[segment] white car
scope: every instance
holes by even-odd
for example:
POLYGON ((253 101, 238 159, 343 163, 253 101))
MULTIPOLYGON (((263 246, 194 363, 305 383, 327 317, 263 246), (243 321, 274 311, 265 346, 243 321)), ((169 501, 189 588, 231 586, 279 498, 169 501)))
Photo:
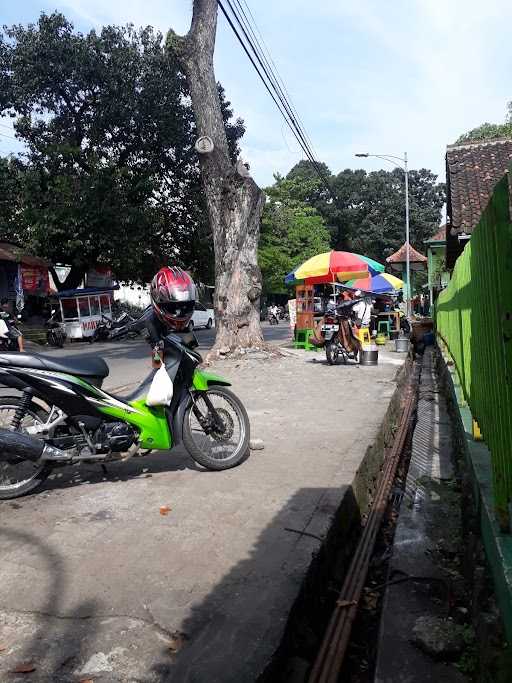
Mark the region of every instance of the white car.
POLYGON ((215 325, 214 310, 211 308, 206 308, 201 302, 196 302, 194 312, 191 320, 188 326, 189 331, 191 331, 195 328, 202 327, 209 329, 215 325))

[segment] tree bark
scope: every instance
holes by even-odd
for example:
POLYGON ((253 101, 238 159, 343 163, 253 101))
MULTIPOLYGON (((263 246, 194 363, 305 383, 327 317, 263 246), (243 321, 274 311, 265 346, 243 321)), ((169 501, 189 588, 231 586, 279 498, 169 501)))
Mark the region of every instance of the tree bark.
POLYGON ((262 281, 257 259, 261 215, 265 196, 252 178, 241 175, 231 163, 213 65, 217 17, 217 0, 194 0, 191 28, 186 36, 180 38, 170 31, 167 38, 167 48, 177 54, 188 82, 196 124, 198 136, 209 136, 215 146, 211 153, 199 154, 202 180, 214 243, 215 265, 215 289, 214 302, 216 321, 216 339, 212 354, 225 353, 241 347, 250 347, 263 342, 260 321, 260 300, 262 281))

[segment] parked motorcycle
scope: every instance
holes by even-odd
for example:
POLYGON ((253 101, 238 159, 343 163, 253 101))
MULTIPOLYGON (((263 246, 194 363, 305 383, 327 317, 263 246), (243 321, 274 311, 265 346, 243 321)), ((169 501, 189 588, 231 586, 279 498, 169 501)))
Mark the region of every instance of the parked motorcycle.
POLYGON ((50 318, 45 322, 47 343, 51 346, 59 348, 63 347, 67 337, 65 330, 63 327, 62 323, 57 320, 57 311, 52 308, 50 318))
POLYGON ((189 454, 198 464, 210 470, 223 470, 241 464, 249 455, 250 424, 246 410, 240 400, 227 387, 231 384, 222 377, 197 369, 203 358, 194 350, 199 345, 193 333, 180 336, 170 334, 164 340, 163 350, 165 367, 173 383, 173 397, 169 406, 147 407, 145 397, 153 379, 153 370, 132 395, 123 397, 108 393, 101 388, 104 378, 108 376, 109 368, 101 357, 54 358, 49 356, 22 354, 0 354, 0 385, 19 391, 22 395, 0 395, 0 484, 0 499, 16 498, 32 491, 42 484, 54 468, 67 464, 100 463, 131 458, 145 449, 166 451, 182 442, 189 454))
POLYGON ((279 319, 277 315, 273 313, 269 313, 269 317, 268 319, 271 326, 275 325, 279 325, 279 319))
POLYGON ((19 350, 18 340, 15 336, 10 334, 8 325, 6 321, 2 318, 0 318, 0 352, 18 352, 19 350))
POLYGON ((361 344, 357 333, 357 329, 353 317, 352 307, 357 302, 351 301, 337 306, 336 311, 327 312, 324 317, 324 324, 322 327, 322 333, 325 339, 325 345, 326 357, 328 364, 333 365, 337 364, 341 360, 345 365, 349 359, 357 361, 361 350, 361 344))
MULTIPOLYGON (((102 320, 96 327, 92 335, 88 339, 89 343, 92 343, 100 341, 106 341, 114 338, 111 334, 113 330, 123 327, 128 324, 133 322, 136 320, 132 316, 125 312, 122 312, 118 317, 112 319, 104 314, 102 314, 102 320)), ((138 332, 130 332, 127 336, 132 337, 137 336, 138 332)))

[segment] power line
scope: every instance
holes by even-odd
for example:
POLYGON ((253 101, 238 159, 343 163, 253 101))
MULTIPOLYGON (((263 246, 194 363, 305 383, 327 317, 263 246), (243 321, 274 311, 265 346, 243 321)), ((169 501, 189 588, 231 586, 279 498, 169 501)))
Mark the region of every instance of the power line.
POLYGON ((16 138, 12 136, 2 132, 0 132, 0 136, 11 139, 17 142, 19 142, 20 141, 16 138))
POLYGON ((240 34, 234 25, 230 17, 222 4, 221 0, 217 1, 225 17, 240 43, 243 49, 247 55, 257 73, 271 97, 288 124, 302 148, 303 144, 297 136, 296 132, 289 120, 287 114, 279 102, 277 101, 276 97, 265 79, 245 44, 240 34))
POLYGON ((301 139, 302 146, 307 153, 310 160, 319 171, 311 149, 303 131, 296 121, 292 108, 288 100, 284 94, 260 46, 248 19, 239 2, 235 0, 242 11, 243 17, 237 11, 230 0, 226 0, 245 38, 262 69, 285 110, 293 127, 301 139), (247 30, 251 33, 252 37, 249 36, 247 30))
MULTIPOLYGON (((232 0, 240 6, 241 13, 236 9, 230 0, 225 0, 240 30, 236 28, 222 1, 218 0, 218 4, 221 10, 251 63, 293 134, 302 149, 330 195, 334 198, 334 193, 328 181, 322 171, 311 148, 310 141, 302 125, 299 124, 296 110, 290 102, 287 96, 287 92, 281 77, 273 70, 261 47, 248 18, 238 0, 232 0), (255 58, 254 59, 242 37, 242 33, 255 58), (283 89, 280 85, 279 79, 283 85, 283 89)), ((250 10, 245 2, 245 4, 250 14, 250 10)))
MULTIPOLYGON (((310 147, 315 154, 316 155, 312 142, 306 130, 303 122, 293 102, 290 94, 285 84, 273 59, 269 49, 259 28, 258 25, 246 0, 242 0, 243 3, 247 10, 249 16, 263 46, 266 55, 268 59, 267 63, 270 62, 271 68, 275 74, 287 97, 293 111, 303 130, 310 147)), ((236 1, 240 6, 240 0, 236 1)))

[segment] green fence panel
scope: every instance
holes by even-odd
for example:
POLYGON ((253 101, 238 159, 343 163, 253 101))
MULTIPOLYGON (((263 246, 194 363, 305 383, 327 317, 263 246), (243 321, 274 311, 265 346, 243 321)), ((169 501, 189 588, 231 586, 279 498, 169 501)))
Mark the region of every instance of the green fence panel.
POLYGON ((494 496, 497 515, 502 529, 510 529, 510 513, 512 506, 512 224, 510 218, 510 199, 508 176, 504 177, 496 186, 490 201, 462 254, 458 259, 449 285, 440 295, 436 305, 436 330, 447 346, 457 370, 465 398, 491 452, 494 496))

